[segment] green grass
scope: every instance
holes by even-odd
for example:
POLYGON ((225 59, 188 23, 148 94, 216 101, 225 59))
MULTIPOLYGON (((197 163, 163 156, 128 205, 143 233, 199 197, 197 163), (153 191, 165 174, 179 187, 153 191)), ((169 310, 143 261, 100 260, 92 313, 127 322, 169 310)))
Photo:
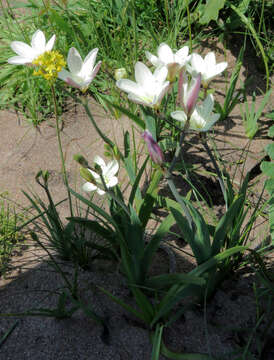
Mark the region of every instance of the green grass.
POLYGON ((10 206, 7 200, 0 199, 0 276, 4 273, 7 268, 8 263, 13 251, 18 244, 18 243, 23 241, 24 237, 23 233, 19 232, 16 230, 19 225, 22 224, 23 216, 22 214, 16 214, 14 208, 10 206))

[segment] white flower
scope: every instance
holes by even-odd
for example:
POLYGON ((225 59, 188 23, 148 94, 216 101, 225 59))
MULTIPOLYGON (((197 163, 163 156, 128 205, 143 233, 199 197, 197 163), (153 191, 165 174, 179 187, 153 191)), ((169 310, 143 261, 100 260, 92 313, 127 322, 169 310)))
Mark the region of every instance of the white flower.
POLYGON ((148 59, 153 65, 157 67, 162 66, 167 66, 170 64, 176 63, 181 67, 183 67, 189 59, 190 57, 188 54, 189 50, 188 46, 185 46, 179 50, 175 53, 174 53, 168 45, 164 43, 161 43, 157 49, 157 53, 158 57, 154 55, 147 51, 146 50, 146 55, 148 59))
MULTIPOLYGON (((102 171, 102 175, 107 188, 110 188, 116 186, 118 182, 118 178, 115 176, 118 171, 119 167, 117 160, 113 160, 107 164, 105 162, 100 156, 95 156, 94 161, 95 164, 99 165, 102 171)), ((100 188, 94 184, 90 182, 86 182, 83 186, 83 190, 87 192, 94 191, 96 190, 99 195, 101 195, 105 194, 105 191, 101 189, 103 186, 101 179, 99 173, 98 175, 95 171, 88 169, 87 169, 91 174, 95 180, 98 185, 100 185, 100 188)))
POLYGON ((158 57, 154 55, 147 51, 146 50, 146 55, 148 59, 154 66, 159 67, 164 66, 168 68, 168 79, 174 82, 177 71, 183 67, 187 63, 190 58, 188 46, 185 46, 176 52, 174 54, 169 46, 165 43, 161 43, 157 49, 157 53, 158 57))
MULTIPOLYGON (((208 131, 219 118, 221 114, 216 114, 212 113, 213 108, 214 104, 214 99, 212 94, 207 96, 207 97, 201 105, 197 105, 194 110, 190 118, 189 128, 200 132, 204 132, 208 131)), ((173 119, 181 121, 185 124, 187 120, 187 114, 183 111, 175 111, 171 113, 173 119)))
POLYGON ((101 61, 94 66, 96 59, 98 48, 93 49, 85 58, 83 62, 78 51, 73 47, 71 47, 68 53, 67 59, 68 67, 70 71, 65 70, 59 71, 58 78, 65 81, 70 85, 85 91, 96 75, 101 65, 101 61))
POLYGON ((33 34, 31 42, 31 46, 23 42, 19 41, 13 41, 10 45, 13 51, 20 56, 15 56, 8 59, 8 63, 17 65, 30 64, 34 61, 33 60, 47 51, 51 51, 54 45, 55 40, 55 36, 54 34, 46 44, 46 39, 44 33, 40 30, 38 30, 33 34))
POLYGON ((153 74, 146 65, 141 62, 137 62, 135 65, 135 76, 136 82, 128 79, 122 79, 117 81, 116 84, 120 89, 128 93, 128 98, 133 102, 154 107, 159 106, 161 101, 163 97, 167 91, 169 86, 169 81, 166 81, 168 71, 166 67, 157 68, 153 74))
POLYGON ((192 75, 196 75, 200 72, 202 77, 202 82, 204 86, 207 86, 209 82, 211 79, 225 70, 227 66, 227 62, 223 62, 216 64, 216 60, 214 52, 211 52, 206 55, 204 59, 198 54, 195 53, 191 55, 191 57, 190 61, 186 66, 188 72, 192 75))

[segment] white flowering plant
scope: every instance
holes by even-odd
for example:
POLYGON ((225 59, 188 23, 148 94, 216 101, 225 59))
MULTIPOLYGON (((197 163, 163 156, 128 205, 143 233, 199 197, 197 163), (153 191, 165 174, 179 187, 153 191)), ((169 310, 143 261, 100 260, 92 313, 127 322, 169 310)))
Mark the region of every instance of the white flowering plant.
MULTIPOLYGON (((238 101, 238 94, 233 95, 240 69, 242 56, 231 79, 223 107, 214 100, 215 90, 212 86, 215 77, 222 75, 229 63, 216 59, 215 53, 209 52, 203 56, 192 51, 191 35, 189 42, 177 50, 166 42, 162 42, 155 50, 139 52, 137 37, 133 48, 129 42, 125 56, 112 35, 105 48, 91 42, 83 45, 82 36, 79 40, 75 31, 66 36, 74 38, 65 49, 58 48, 58 37, 36 30, 29 41, 14 41, 9 44, 16 55, 6 58, 7 66, 26 69, 28 76, 37 76, 51 91, 56 121, 56 130, 62 166, 62 174, 67 191, 70 213, 67 226, 63 225, 51 197, 49 210, 45 205, 42 209, 35 207, 35 201, 28 195, 29 200, 43 218, 52 238, 56 251, 63 251, 76 266, 82 265, 79 254, 92 246, 84 237, 74 243, 70 240, 78 226, 86 228, 97 234, 105 242, 93 244, 97 258, 106 258, 117 262, 120 271, 125 277, 139 310, 126 304, 105 290, 111 298, 145 322, 149 329, 155 330, 175 320, 184 312, 184 308, 172 315, 174 308, 184 299, 191 297, 200 302, 213 294, 220 282, 239 265, 242 259, 256 214, 247 219, 246 199, 249 180, 247 176, 236 192, 224 166, 220 167, 215 155, 217 149, 211 150, 210 135, 220 120, 225 119, 238 101), (67 174, 65 158, 63 153, 56 90, 60 87, 78 103, 83 106, 92 125, 109 149, 110 161, 96 154, 91 164, 81 155, 74 156, 80 167, 83 194, 71 188, 67 174), (211 225, 190 200, 191 196, 182 196, 174 181, 176 175, 183 176, 178 170, 185 168, 185 180, 191 184, 191 191, 200 202, 200 193, 191 182, 185 160, 184 145, 190 134, 194 134, 204 147, 211 161, 223 195, 224 214, 211 225), (176 222, 183 238, 189 244, 197 266, 187 274, 178 273, 176 267, 171 269, 174 273, 151 276, 149 271, 158 250, 163 245, 165 237, 176 222), (136 126, 131 140, 128 131, 124 132, 124 150, 120 149, 105 133, 100 124, 95 121, 89 108, 87 95, 89 89, 103 104, 128 116, 136 126), (151 235, 149 231, 150 221, 157 219, 154 213, 155 207, 160 207, 160 202, 168 215, 160 220, 151 235), (138 149, 134 146, 137 135, 149 152, 141 166, 137 163, 138 149), (72 201, 74 197, 91 210, 86 217, 76 216, 72 201), (119 180, 121 170, 126 170, 130 192, 126 198, 119 180), (169 186, 172 196, 159 197, 160 181, 169 186), (119 67, 115 69, 108 57, 113 53, 120 57, 119 67), (112 90, 116 86, 116 101, 112 101, 112 90), (104 199, 102 206, 98 205, 96 198, 104 199), (145 189, 142 185, 145 176, 148 185, 145 189), (123 101, 135 104, 126 108, 123 101), (109 74, 102 83, 98 78, 104 79, 104 74, 109 74), (173 144, 167 149, 168 139, 173 144), (100 91, 101 83, 107 86, 100 91)), ((98 32, 106 42, 104 34, 100 33, 100 24, 92 23, 94 32, 98 32)), ((125 9, 123 13, 127 21, 134 22, 125 9)), ((113 29, 118 38, 125 28, 113 29)), ((78 296, 70 289, 73 298, 78 296)))

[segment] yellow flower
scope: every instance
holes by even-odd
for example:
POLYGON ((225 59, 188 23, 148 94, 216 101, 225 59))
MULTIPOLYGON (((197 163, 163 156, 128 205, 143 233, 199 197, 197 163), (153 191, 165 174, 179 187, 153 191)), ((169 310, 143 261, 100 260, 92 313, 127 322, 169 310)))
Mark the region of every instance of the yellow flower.
POLYGON ((38 69, 34 71, 34 75, 43 77, 48 81, 53 81, 57 78, 58 74, 66 64, 64 57, 57 51, 51 50, 53 51, 47 51, 42 54, 33 60, 32 63, 33 65, 37 66, 38 69))

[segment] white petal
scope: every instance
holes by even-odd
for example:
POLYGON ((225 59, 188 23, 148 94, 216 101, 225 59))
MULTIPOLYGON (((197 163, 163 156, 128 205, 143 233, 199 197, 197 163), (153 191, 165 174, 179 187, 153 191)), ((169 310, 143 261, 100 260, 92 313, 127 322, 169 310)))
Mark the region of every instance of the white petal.
POLYGON ((32 61, 33 59, 28 58, 21 56, 15 56, 10 58, 6 61, 10 64, 16 65, 20 65, 32 63, 32 61))
POLYGON ((157 69, 155 70, 153 75, 156 81, 160 81, 158 82, 163 83, 165 81, 168 74, 168 70, 166 66, 163 66, 159 68, 155 68, 157 69))
POLYGON ((203 59, 199 54, 194 53, 191 57, 191 66, 195 73, 199 73, 199 72, 203 74, 204 73, 206 69, 205 68, 205 64, 203 59))
POLYGON ((108 183, 106 184, 108 188, 110 188, 116 186, 118 183, 118 178, 115 176, 113 176, 113 177, 109 179, 108 183))
POLYGON ((137 95, 142 95, 144 91, 140 85, 136 83, 131 80, 127 79, 121 79, 116 82, 116 86, 120 88, 122 90, 128 93, 139 94, 137 95))
POLYGON ((97 186, 91 183, 87 182, 82 186, 83 191, 87 192, 94 191, 97 189, 97 186))
POLYGON ((136 82, 142 86, 146 87, 146 86, 150 85, 151 81, 153 81, 153 76, 151 72, 147 66, 141 62, 137 62, 135 65, 135 76, 136 82))
POLYGON ((95 172, 92 170, 88 169, 88 170, 92 175, 96 182, 100 182, 101 178, 100 179, 100 175, 99 175, 95 172))
POLYGON ((104 195, 105 193, 105 191, 99 188, 97 188, 97 193, 100 195, 104 195))
POLYGON ((56 38, 56 37, 54 34, 47 43, 45 49, 47 51, 51 51, 54 45, 56 38))
POLYGON ((174 56, 173 52, 170 47, 166 44, 165 43, 161 43, 158 48, 158 51, 157 51, 159 59, 164 63, 166 64, 173 63, 174 61, 174 56))
POLYGON ((145 53, 147 58, 151 63, 152 64, 155 66, 163 65, 162 64, 162 63, 158 58, 158 57, 147 51, 145 53))
POLYGON ((32 38, 31 43, 32 48, 39 54, 45 51, 46 40, 45 37, 44 33, 40 30, 38 30, 33 34, 32 38))
POLYGON ((94 68, 91 74, 91 75, 88 80, 88 84, 93 81, 94 78, 97 74, 101 66, 102 62, 103 61, 99 61, 94 68))
POLYGON ((207 122, 203 129, 200 130, 203 131, 205 131, 203 132, 210 130, 211 128, 216 122, 219 119, 220 115, 221 114, 212 114, 211 119, 208 121, 207 122))
POLYGON ((58 78, 66 82, 67 82, 67 79, 71 78, 71 73, 66 70, 61 70, 58 74, 58 78))
POLYGON ((99 156, 97 154, 94 158, 94 163, 99 165, 101 168, 104 173, 104 170, 106 167, 105 161, 99 156))
POLYGON ((73 47, 71 48, 70 48, 67 59, 68 67, 70 71, 74 74, 78 74, 81 71, 82 67, 83 64, 82 59, 78 51, 73 47))
POLYGON ((201 106, 202 107, 204 108, 204 112, 202 113, 204 113, 206 118, 210 115, 213 109, 214 103, 214 98, 212 94, 209 94, 206 98, 201 106))
POLYGON ((182 60, 186 59, 188 56, 189 51, 189 47, 188 46, 184 46, 184 47, 177 51, 175 55, 179 57, 182 60))
POLYGON ((216 60, 214 52, 210 52, 205 56, 204 61, 207 67, 211 67, 214 68, 216 63, 216 60))
POLYGON ((153 106, 155 104, 154 99, 154 97, 149 97, 138 96, 134 94, 130 93, 128 96, 128 99, 134 102, 134 103, 149 106, 153 106))
POLYGON ((185 123, 187 119, 187 117, 184 111, 175 111, 171 113, 171 117, 176 120, 181 121, 185 123))
POLYGON ((160 90, 157 96, 157 102, 159 105, 161 101, 164 96, 168 90, 169 86, 169 81, 168 81, 164 83, 162 87, 163 88, 158 89, 160 90))
POLYGON ((211 78, 219 74, 224 71, 227 67, 227 62, 222 62, 217 64, 216 64, 214 68, 212 69, 211 73, 208 74, 210 74, 210 78, 211 78))
POLYGON ((27 44, 23 42, 19 41, 13 41, 10 46, 11 46, 11 48, 14 52, 23 57, 29 58, 33 59, 36 54, 34 50, 27 44))
POLYGON ((118 160, 113 160, 107 164, 104 170, 103 174, 109 177, 115 176, 119 169, 119 165, 117 161, 118 160))
POLYGON ((98 48, 96 48, 89 52, 89 53, 85 58, 83 64, 81 72, 83 74, 91 74, 93 70, 96 59, 97 54, 98 52, 98 48))

